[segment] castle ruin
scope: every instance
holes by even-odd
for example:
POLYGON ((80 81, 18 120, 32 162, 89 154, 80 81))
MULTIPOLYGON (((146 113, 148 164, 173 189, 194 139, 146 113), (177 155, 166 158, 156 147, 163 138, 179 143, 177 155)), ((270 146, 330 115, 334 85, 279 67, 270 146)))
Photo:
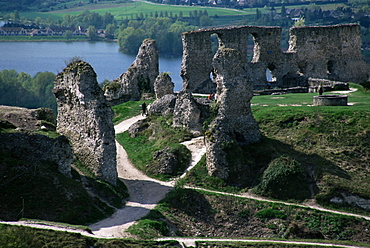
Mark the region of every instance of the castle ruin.
POLYGON ((57 132, 66 136, 72 144, 72 149, 79 160, 87 166, 96 177, 113 185, 116 185, 118 177, 116 166, 116 154, 115 133, 112 119, 114 115, 113 111, 104 96, 104 93, 99 86, 96 78, 96 74, 91 65, 81 60, 77 60, 69 64, 62 72, 58 74, 54 82, 53 92, 57 100, 58 105, 57 128, 57 132))
POLYGON ((212 62, 213 57, 211 39, 211 35, 217 35, 219 47, 235 49, 241 54, 249 80, 253 81, 254 89, 266 88, 266 70, 270 70, 273 78, 273 86, 284 88, 298 86, 308 86, 308 78, 315 78, 327 79, 335 81, 360 83, 367 80, 369 76, 368 67, 362 56, 361 47, 360 26, 356 24, 345 24, 343 25, 304 27, 295 27, 290 29, 289 49, 284 53, 280 47, 281 33, 282 29, 277 27, 240 26, 234 27, 205 29, 187 32, 182 35, 183 45, 183 57, 181 71, 181 75, 183 79, 183 90, 188 90, 192 92, 207 93, 214 92, 215 88, 210 77, 213 71, 212 62), (247 43, 249 37, 253 37, 254 44, 253 59, 248 61, 247 43))

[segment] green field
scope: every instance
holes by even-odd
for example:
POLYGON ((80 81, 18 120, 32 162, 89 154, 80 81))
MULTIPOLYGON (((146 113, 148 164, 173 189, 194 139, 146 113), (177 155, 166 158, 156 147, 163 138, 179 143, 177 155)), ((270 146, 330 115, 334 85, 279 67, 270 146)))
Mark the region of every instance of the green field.
POLYGON ((132 15, 143 13, 144 15, 152 13, 159 12, 158 13, 167 11, 168 13, 172 12, 173 15, 180 15, 180 12, 182 12, 183 16, 188 17, 190 12, 195 10, 200 11, 207 10, 209 17, 220 16, 233 16, 255 14, 255 10, 240 10, 212 7, 188 6, 181 6, 165 5, 153 4, 145 2, 129 2, 131 3, 113 4, 106 4, 86 5, 79 7, 63 10, 54 11, 46 12, 20 12, 21 16, 34 19, 37 17, 46 18, 50 18, 54 20, 59 18, 63 18, 64 14, 76 15, 83 12, 87 10, 89 11, 98 13, 102 15, 106 13, 110 13, 115 16, 116 20, 129 18, 130 19, 132 15))

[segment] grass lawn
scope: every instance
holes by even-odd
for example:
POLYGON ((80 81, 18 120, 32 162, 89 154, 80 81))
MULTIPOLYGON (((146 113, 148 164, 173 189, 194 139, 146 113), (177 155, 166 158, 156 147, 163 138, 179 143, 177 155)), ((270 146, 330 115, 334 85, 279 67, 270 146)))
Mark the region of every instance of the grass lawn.
POLYGON ((54 20, 59 18, 63 18, 64 14, 76 15, 83 12, 87 10, 93 12, 99 13, 100 15, 104 15, 106 13, 110 13, 115 16, 116 19, 124 19, 134 17, 135 19, 135 15, 141 13, 150 15, 150 13, 154 14, 155 12, 159 12, 158 13, 167 11, 168 13, 172 12, 174 16, 176 13, 179 17, 181 11, 184 17, 188 17, 190 12, 195 10, 200 11, 207 10, 209 17, 228 15, 226 16, 239 15, 244 15, 255 14, 255 10, 240 10, 223 8, 213 7, 187 6, 177 5, 179 6, 169 5, 165 5, 155 4, 144 2, 129 2, 131 3, 113 4, 97 4, 91 5, 91 4, 69 9, 46 12, 20 12, 20 15, 25 17, 34 19, 37 17, 45 18, 45 19, 49 17, 54 20))

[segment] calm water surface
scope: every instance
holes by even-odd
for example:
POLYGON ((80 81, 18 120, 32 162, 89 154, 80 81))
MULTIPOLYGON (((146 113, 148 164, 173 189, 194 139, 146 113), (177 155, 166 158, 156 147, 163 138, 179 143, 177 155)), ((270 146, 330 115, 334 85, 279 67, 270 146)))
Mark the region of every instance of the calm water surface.
MULTIPOLYGON (((48 71, 56 74, 62 71, 66 66, 66 62, 77 55, 92 66, 97 74, 99 83, 106 79, 112 80, 118 78, 120 74, 126 71, 135 59, 137 55, 128 55, 118 51, 119 47, 117 43, 113 42, 0 42, 0 70, 7 69, 7 70, 14 69, 18 72, 24 72, 33 76, 38 72, 43 72, 48 71)), ((181 58, 161 58, 159 60, 159 66, 160 72, 170 72, 172 80, 175 84, 175 91, 181 90, 182 84, 182 80, 180 76, 181 58)))

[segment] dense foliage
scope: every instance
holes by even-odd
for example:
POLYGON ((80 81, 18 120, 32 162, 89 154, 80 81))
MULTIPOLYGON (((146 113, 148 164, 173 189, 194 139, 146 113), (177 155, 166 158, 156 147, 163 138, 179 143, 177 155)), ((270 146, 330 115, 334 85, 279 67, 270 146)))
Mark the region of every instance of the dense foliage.
POLYGON ((130 20, 127 25, 124 24, 120 26, 118 37, 118 43, 121 50, 131 53, 137 53, 143 39, 150 38, 156 40, 160 55, 161 54, 178 55, 182 55, 182 49, 181 34, 184 32, 194 30, 198 27, 192 26, 185 22, 181 21, 175 21, 168 17, 152 17, 144 20, 130 20))
POLYGON ((39 72, 33 77, 28 74, 23 72, 19 73, 14 70, 2 70, 0 73, 0 104, 2 105, 17 106, 29 108, 34 108, 45 107, 50 108, 56 111, 56 102, 54 94, 52 92, 53 86, 53 82, 56 76, 56 75, 50 72, 39 72))
POLYGON ((94 26, 95 28, 104 29, 109 24, 116 24, 116 21, 111 13, 106 13, 103 15, 101 15, 97 13, 88 11, 85 11, 77 15, 64 14, 62 23, 60 23, 60 26, 65 27, 76 27, 81 26, 86 28, 90 26, 94 26))
POLYGON ((256 191, 262 194, 266 195, 270 195, 277 198, 282 199, 289 199, 301 197, 302 200, 306 199, 310 197, 306 175, 302 167, 301 163, 290 157, 285 155, 284 155, 275 159, 270 162, 267 168, 263 173, 262 177, 261 182, 257 187, 256 191))

